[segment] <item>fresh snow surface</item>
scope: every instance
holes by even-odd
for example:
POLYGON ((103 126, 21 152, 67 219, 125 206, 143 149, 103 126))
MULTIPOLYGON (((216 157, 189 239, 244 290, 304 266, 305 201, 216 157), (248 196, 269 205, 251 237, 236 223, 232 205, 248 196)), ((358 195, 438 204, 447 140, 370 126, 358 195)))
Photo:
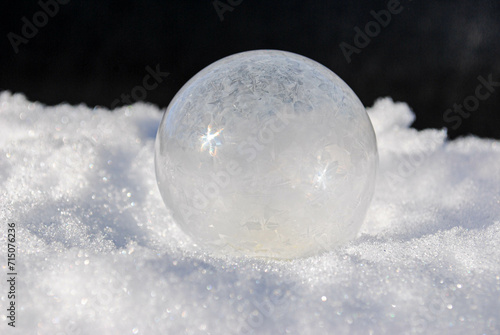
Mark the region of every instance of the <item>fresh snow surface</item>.
POLYGON ((156 186, 153 151, 156 131, 162 115, 156 106, 140 103, 111 112, 105 109, 63 104, 55 107, 30 102, 22 95, 3 92, 0 96, 0 216, 2 240, 2 258, 0 334, 380 334, 500 334, 500 141, 469 137, 447 142, 445 131, 432 129, 420 131, 409 128, 415 116, 405 103, 396 103, 388 98, 378 100, 368 111, 377 134, 380 160, 376 191, 358 239, 334 251, 311 258, 283 261, 246 258, 214 258, 192 243, 171 219, 156 186), (9 327, 5 315, 8 302, 7 265, 7 225, 10 221, 16 223, 16 328, 9 327))

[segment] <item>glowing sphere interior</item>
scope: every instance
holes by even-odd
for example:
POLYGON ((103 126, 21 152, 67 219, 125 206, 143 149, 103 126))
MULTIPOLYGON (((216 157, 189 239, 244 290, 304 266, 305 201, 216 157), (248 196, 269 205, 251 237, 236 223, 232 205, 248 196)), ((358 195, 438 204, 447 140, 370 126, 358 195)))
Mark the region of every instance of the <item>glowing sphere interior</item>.
POLYGON ((270 257, 285 259, 308 256, 336 247, 355 237, 363 221, 373 193, 378 158, 375 134, 368 116, 361 102, 348 85, 329 69, 310 59, 293 53, 271 50, 260 50, 236 54, 217 61, 204 69, 187 82, 172 100, 162 120, 157 134, 155 150, 155 164, 158 185, 165 204, 171 211, 175 221, 199 244, 207 246, 215 253, 270 257))

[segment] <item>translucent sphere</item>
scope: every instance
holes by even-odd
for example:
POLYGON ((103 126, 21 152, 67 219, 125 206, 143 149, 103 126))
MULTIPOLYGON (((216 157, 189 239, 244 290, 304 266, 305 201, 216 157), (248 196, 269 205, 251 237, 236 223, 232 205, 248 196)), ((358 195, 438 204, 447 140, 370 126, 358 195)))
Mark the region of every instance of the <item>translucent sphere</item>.
POLYGON ((208 246, 217 253, 246 255, 288 259, 312 255, 331 249, 355 237, 362 223, 373 193, 378 158, 375 135, 369 118, 361 102, 347 84, 327 68, 308 58, 288 52, 269 50, 260 50, 236 54, 217 61, 204 69, 187 82, 172 100, 162 120, 156 137, 155 164, 158 185, 165 204, 171 211, 175 221, 199 244, 208 246))

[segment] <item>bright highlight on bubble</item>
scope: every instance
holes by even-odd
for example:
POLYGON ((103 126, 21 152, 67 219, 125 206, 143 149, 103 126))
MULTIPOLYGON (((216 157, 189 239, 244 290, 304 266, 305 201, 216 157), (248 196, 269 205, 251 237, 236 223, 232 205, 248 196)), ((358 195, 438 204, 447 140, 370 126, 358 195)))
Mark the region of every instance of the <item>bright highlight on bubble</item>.
POLYGON ((335 74, 320 64, 300 55, 281 51, 264 50, 240 53, 217 61, 200 72, 184 85, 171 102, 161 122, 156 138, 155 159, 157 182, 164 201, 178 224, 198 243, 217 253, 269 257, 285 259, 308 256, 332 249, 354 238, 362 223, 373 192, 378 159, 375 135, 366 111, 354 92, 335 74))

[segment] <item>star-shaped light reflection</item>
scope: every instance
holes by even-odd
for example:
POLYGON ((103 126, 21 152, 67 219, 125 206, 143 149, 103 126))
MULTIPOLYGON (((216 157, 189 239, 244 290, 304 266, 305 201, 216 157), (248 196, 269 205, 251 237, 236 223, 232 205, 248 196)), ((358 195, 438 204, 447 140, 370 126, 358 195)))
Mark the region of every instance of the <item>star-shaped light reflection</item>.
POLYGON ((217 152, 217 146, 219 146, 222 144, 219 138, 218 137, 222 131, 224 129, 222 128, 213 134, 212 132, 210 124, 207 128, 207 130, 206 134, 202 135, 201 138, 202 144, 200 150, 202 151, 207 147, 209 148, 209 152, 211 156, 216 156, 217 152))

